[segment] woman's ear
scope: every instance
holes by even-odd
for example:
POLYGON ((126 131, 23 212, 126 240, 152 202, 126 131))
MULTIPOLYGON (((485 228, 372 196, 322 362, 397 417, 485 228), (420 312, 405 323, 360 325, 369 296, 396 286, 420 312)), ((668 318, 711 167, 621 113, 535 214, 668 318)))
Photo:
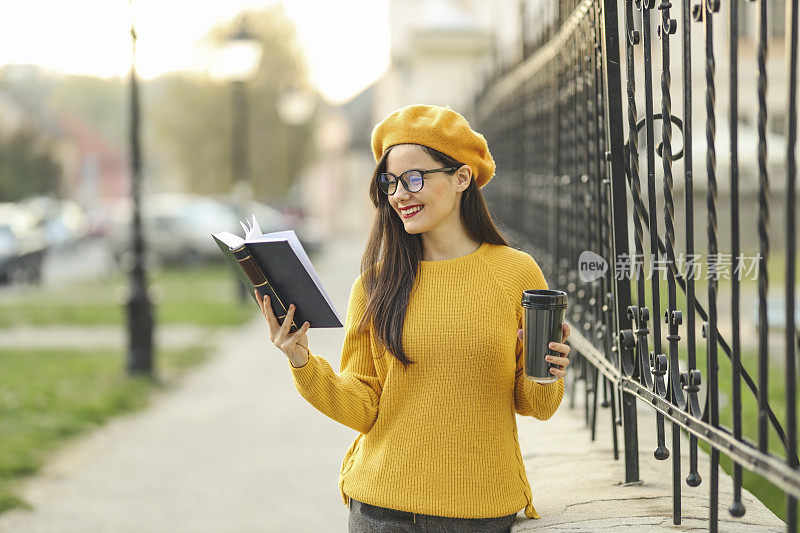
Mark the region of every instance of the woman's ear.
POLYGON ((463 165, 455 172, 456 179, 461 191, 465 190, 469 185, 472 178, 472 171, 470 165, 463 165))

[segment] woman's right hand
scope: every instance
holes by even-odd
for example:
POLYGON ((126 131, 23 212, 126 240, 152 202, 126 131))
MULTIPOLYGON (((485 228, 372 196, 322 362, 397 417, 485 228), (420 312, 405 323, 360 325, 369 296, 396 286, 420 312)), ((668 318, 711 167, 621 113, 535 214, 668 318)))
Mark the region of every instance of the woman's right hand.
POLYGON ((293 367, 300 367, 305 365, 308 361, 310 354, 306 332, 310 325, 307 321, 290 337, 289 330, 293 319, 295 307, 291 304, 284 319, 283 324, 279 324, 270 304, 269 296, 265 295, 263 300, 255 289, 254 290, 263 315, 266 317, 269 326, 271 341, 287 356, 293 367))

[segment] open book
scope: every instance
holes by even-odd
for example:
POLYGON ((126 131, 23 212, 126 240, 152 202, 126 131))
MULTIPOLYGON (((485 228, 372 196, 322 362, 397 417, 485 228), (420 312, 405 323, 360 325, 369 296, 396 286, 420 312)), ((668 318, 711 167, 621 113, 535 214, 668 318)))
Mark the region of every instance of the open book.
POLYGON ((343 321, 326 291, 303 247, 293 230, 279 231, 263 235, 253 214, 252 221, 240 222, 245 232, 244 239, 225 230, 211 235, 254 301, 258 303, 253 292, 254 287, 261 296, 268 295, 274 313, 281 325, 290 304, 296 305, 290 333, 295 332, 305 321, 309 322, 310 328, 343 327, 343 321))

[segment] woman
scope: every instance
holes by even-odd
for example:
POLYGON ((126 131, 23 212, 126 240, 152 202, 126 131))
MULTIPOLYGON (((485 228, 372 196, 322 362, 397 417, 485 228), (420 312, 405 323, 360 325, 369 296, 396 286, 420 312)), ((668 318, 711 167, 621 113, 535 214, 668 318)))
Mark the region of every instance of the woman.
MULTIPOLYGON (((563 396, 564 379, 543 386, 525 378, 522 363, 522 290, 548 287, 541 271, 532 256, 509 246, 494 224, 479 189, 494 176, 494 163, 484 137, 471 129, 465 118, 451 109, 418 104, 394 111, 373 129, 372 148, 377 165, 368 192, 377 211, 362 263, 361 273, 351 288, 339 374, 308 348, 307 323, 291 336, 287 333, 295 311, 292 305, 280 326, 266 298, 261 303, 274 344, 287 355, 296 390, 319 411, 360 432, 343 459, 338 488, 350 510, 349 531, 415 531, 418 526, 444 531, 509 531, 519 508, 530 518, 541 518, 534 508, 517 437, 515 413, 545 420, 557 410, 563 396)), ((565 377, 570 348, 562 342, 549 345, 564 357, 547 356, 547 360, 561 366, 550 371, 559 378, 565 377)), ((562 341, 570 335, 565 325, 562 341)))

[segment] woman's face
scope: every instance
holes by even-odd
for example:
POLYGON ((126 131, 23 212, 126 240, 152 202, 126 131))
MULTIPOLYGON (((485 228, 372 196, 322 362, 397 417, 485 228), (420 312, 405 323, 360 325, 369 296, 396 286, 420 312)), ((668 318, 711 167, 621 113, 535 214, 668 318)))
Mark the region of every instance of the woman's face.
MULTIPOLYGON (((395 192, 388 197, 390 205, 403 223, 406 231, 413 234, 427 232, 445 222, 451 224, 460 223, 460 192, 468 187, 471 177, 470 167, 463 165, 457 173, 439 172, 425 174, 423 178, 424 182, 421 190, 414 193, 408 192, 399 181, 395 192), (421 210, 410 216, 406 215, 405 207, 422 206, 421 210)), ((412 144, 402 144, 391 147, 386 159, 386 171, 398 176, 410 169, 427 170, 446 167, 432 158, 420 146, 412 144)))

